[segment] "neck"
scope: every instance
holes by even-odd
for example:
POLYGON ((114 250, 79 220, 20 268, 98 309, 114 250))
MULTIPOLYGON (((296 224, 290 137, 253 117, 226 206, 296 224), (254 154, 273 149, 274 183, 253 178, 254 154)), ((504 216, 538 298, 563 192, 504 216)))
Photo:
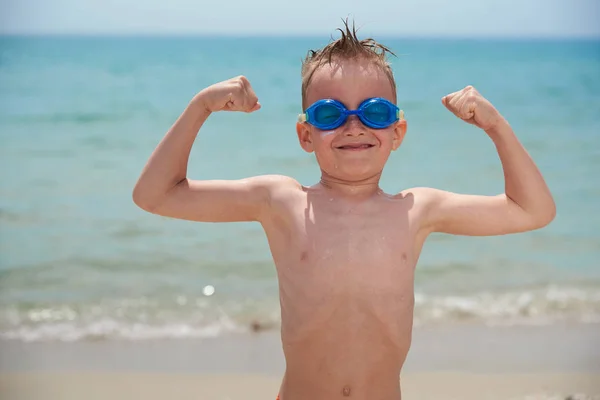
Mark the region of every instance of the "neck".
POLYGON ((375 175, 364 179, 352 181, 345 180, 331 176, 322 171, 322 176, 320 181, 320 185, 325 188, 345 197, 356 199, 364 199, 380 192, 379 181, 381 176, 381 172, 375 175))

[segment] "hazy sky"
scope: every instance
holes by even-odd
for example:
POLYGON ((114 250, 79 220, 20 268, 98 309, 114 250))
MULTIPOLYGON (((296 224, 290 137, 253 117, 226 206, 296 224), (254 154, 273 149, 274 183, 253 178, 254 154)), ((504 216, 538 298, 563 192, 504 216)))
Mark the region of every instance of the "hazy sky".
POLYGON ((239 35, 284 34, 331 34, 340 24, 341 18, 348 16, 355 19, 363 34, 385 34, 419 36, 600 36, 600 0, 363 0, 359 1, 341 0, 216 0, 212 1, 196 0, 0 0, 0 32, 9 33, 170 34, 211 33, 239 35))

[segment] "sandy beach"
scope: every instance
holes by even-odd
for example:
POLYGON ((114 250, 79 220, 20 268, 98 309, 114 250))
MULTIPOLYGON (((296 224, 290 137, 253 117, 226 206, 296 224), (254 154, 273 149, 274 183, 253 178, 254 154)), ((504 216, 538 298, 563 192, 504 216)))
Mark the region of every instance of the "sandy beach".
MULTIPOLYGON (((279 386, 278 377, 259 375, 220 375, 112 373, 49 373, 45 374, 6 375, 0 380, 3 398, 24 400, 51 399, 73 400, 80 399, 139 399, 154 400, 171 398, 219 400, 245 399, 250 400, 274 399, 279 386)), ((565 400, 600 399, 599 395, 593 396, 588 394, 598 390, 598 375, 580 373, 576 374, 539 373, 527 374, 490 374, 436 372, 409 374, 403 379, 403 398, 419 400, 448 399, 482 399, 565 400)))
MULTIPOLYGON (((37 399, 140 399, 155 400, 175 397, 212 400, 257 399, 275 399, 284 367, 278 332, 266 332, 254 335, 244 335, 198 340, 139 341, 108 341, 60 343, 1 341, 0 397, 4 399, 32 400, 37 399)), ((403 399, 482 399, 499 400, 600 399, 600 324, 565 324, 542 327, 487 327, 480 325, 464 325, 416 328, 413 345, 402 376, 403 399)))

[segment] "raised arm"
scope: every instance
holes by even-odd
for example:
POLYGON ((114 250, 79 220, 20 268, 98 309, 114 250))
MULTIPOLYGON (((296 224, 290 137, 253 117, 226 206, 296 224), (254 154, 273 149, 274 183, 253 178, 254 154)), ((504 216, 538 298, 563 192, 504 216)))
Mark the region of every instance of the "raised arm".
POLYGON ((544 227, 554 219, 556 211, 554 200, 540 172, 532 159, 517 138, 509 124, 492 105, 470 86, 461 91, 448 95, 442 99, 443 104, 458 117, 484 130, 494 142, 502 164, 505 180, 505 192, 494 196, 468 195, 432 189, 421 189, 427 205, 425 224, 429 231, 461 235, 483 236, 498 235, 528 231, 544 227))
POLYGON ((237 77, 211 86, 203 90, 195 96, 153 152, 142 172, 133 191, 133 201, 141 208, 152 213, 174 218, 207 222, 253 221, 260 219, 261 214, 268 203, 270 192, 283 177, 262 176, 233 181, 217 180, 190 180, 187 176, 188 161, 191 149, 199 130, 212 112, 221 111, 235 111, 252 112, 260 109, 260 104, 248 80, 244 77, 237 77))

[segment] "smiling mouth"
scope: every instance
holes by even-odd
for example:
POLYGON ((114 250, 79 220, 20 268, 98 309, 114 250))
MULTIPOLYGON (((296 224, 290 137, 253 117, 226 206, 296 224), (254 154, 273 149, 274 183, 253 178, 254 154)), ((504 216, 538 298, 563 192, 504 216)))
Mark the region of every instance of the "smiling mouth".
POLYGON ((346 145, 337 147, 337 149, 354 151, 365 150, 374 147, 374 145, 370 144, 348 144, 350 145, 346 145))

